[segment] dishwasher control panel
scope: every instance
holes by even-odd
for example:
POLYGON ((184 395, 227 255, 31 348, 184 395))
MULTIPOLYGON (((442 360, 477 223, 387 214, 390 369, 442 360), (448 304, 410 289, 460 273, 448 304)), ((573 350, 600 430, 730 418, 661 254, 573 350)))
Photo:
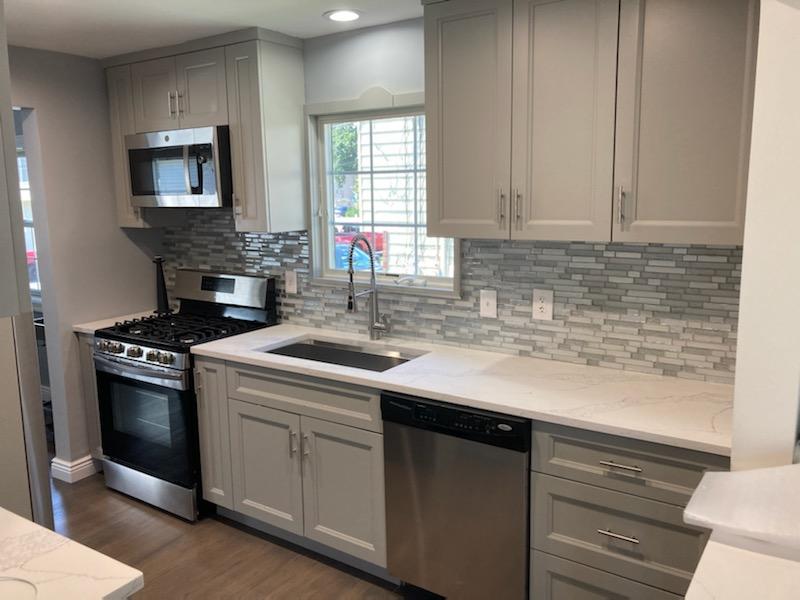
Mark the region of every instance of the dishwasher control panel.
POLYGON ((442 402, 419 399, 414 397, 387 393, 382 395, 382 411, 384 420, 440 432, 495 445, 517 449, 529 448, 531 424, 529 420, 442 402))

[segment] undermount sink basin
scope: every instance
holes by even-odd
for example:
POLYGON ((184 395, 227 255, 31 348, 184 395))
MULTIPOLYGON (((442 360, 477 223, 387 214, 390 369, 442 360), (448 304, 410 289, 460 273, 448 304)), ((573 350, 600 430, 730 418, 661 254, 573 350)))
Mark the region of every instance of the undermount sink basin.
POLYGON ((374 344, 350 344, 312 338, 308 338, 263 351, 267 353, 274 354, 379 372, 383 372, 421 356, 426 352, 395 348, 374 344))

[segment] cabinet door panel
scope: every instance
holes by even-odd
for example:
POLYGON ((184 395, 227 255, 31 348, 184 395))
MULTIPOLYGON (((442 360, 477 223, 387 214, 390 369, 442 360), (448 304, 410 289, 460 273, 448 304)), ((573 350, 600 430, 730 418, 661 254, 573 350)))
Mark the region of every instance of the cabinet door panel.
POLYGON ((303 480, 305 535, 309 538, 380 566, 386 566, 385 508, 383 460, 383 437, 379 434, 307 417, 301 417, 304 455, 303 480))
POLYGON ((518 0, 514 5, 514 75, 512 195, 511 235, 513 239, 577 240, 609 241, 611 233, 611 209, 613 177, 614 125, 618 19, 619 3, 615 0, 518 0))
POLYGON ((296 534, 303 534, 302 506, 302 480, 298 446, 296 441, 300 430, 300 416, 234 400, 229 400, 231 453, 233 472, 234 510, 296 534))
POLYGON ((174 129, 178 127, 178 122, 176 90, 176 73, 174 56, 161 59, 132 64, 131 69, 133 88, 134 122, 137 133, 174 129))
POLYGON ((204 499, 229 509, 234 508, 231 466, 231 455, 229 417, 226 382, 226 369, 225 362, 204 358, 196 363, 196 380, 200 457, 202 476, 202 491, 204 499))
POLYGON ((428 5, 425 9, 425 40, 427 159, 427 235, 506 239, 509 231, 508 199, 510 180, 511 128, 511 58, 512 0, 465 0, 428 5))
POLYGON ((754 45, 757 9, 756 0, 623 0, 621 11, 617 118, 616 187, 626 193, 615 205, 614 241, 738 244, 742 243, 752 97, 754 45))
POLYGON ((263 118, 261 108, 260 75, 258 41, 252 41, 226 47, 226 67, 229 108, 230 141, 233 179, 234 211, 237 231, 269 231, 269 224, 267 188, 265 174, 264 140, 260 133, 263 128, 263 118))
POLYGON ((181 128, 188 128, 221 125, 228 124, 228 113, 225 66, 225 51, 223 47, 210 50, 177 56, 176 63, 179 119, 181 128))

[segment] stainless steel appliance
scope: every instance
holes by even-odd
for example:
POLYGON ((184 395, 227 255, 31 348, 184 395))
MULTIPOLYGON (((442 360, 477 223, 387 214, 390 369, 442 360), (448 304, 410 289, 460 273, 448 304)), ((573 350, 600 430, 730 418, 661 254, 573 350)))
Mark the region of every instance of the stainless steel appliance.
POLYGON ((402 581, 446 597, 462 600, 521 600, 527 597, 529 530, 530 420, 397 394, 384 393, 382 397, 386 491, 388 572, 402 581))
POLYGON ((131 203, 136 207, 218 207, 231 205, 232 189, 229 132, 227 125, 129 135, 125 139, 129 166, 131 203))
POLYGON ((188 520, 197 518, 200 475, 196 398, 193 386, 190 346, 265 327, 277 323, 274 279, 193 271, 177 271, 175 294, 180 300, 180 310, 175 313, 160 313, 149 317, 123 322, 96 332, 94 357, 100 414, 105 479, 108 486, 157 506, 188 520))

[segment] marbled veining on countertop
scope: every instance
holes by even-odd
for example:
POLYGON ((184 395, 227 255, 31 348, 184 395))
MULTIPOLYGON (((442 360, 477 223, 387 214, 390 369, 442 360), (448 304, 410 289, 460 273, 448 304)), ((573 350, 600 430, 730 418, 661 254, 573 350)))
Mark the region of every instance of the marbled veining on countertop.
POLYGON ((371 343, 428 351, 425 355, 382 373, 264 353, 264 349, 307 337, 313 337, 338 341, 369 341, 362 335, 287 325, 280 325, 192 347, 193 354, 255 366, 266 367, 384 390, 410 394, 545 421, 723 455, 730 455, 733 387, 729 385, 702 382, 531 358, 513 356, 391 338, 371 343))
POLYGON ((143 576, 141 572, 49 530, 0 507, 0 598, 29 597, 38 600, 113 600, 126 598, 143 587, 143 576))

